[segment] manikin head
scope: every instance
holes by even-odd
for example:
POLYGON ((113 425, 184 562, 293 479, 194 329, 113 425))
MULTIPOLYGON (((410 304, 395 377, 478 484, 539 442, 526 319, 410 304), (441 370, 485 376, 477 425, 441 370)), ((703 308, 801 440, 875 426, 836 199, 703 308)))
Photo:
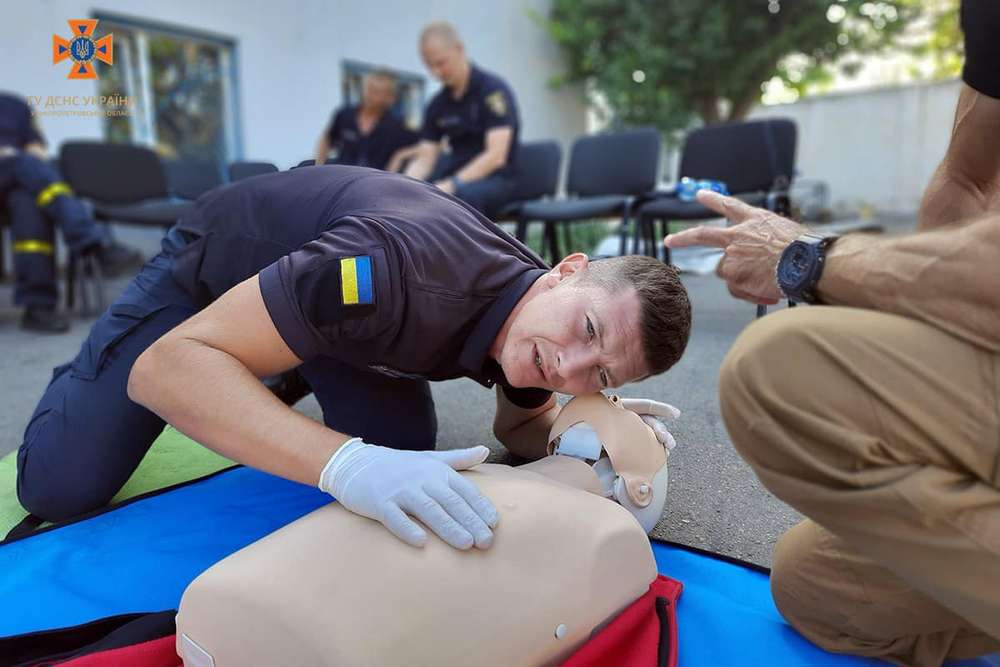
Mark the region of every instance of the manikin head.
POLYGON ((562 407, 550 431, 547 451, 557 459, 571 457, 590 467, 601 493, 625 507, 639 522, 647 534, 651 532, 662 515, 667 496, 668 472, 667 461, 669 454, 668 448, 660 442, 653 430, 634 411, 624 408, 618 396, 597 393, 575 397, 562 407))
POLYGON ((362 100, 362 107, 380 115, 389 109, 395 104, 397 83, 395 75, 387 70, 376 70, 364 76, 362 100))
POLYGON ((662 373, 679 360, 688 340, 691 316, 688 297, 675 269, 651 257, 627 256, 590 261, 582 252, 567 257, 538 279, 513 309, 491 348, 491 354, 499 363, 509 383, 515 387, 536 387, 573 395, 590 394, 662 373))
POLYGON ((431 75, 445 86, 454 89, 463 87, 469 75, 469 63, 462 43, 455 28, 447 22, 435 22, 425 27, 420 34, 419 46, 421 58, 431 75))

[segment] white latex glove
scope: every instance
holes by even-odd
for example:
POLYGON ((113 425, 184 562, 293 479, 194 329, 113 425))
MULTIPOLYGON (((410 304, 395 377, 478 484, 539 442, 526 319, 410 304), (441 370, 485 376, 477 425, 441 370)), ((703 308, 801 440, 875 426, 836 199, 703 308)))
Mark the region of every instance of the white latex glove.
POLYGON ((481 494, 475 485, 455 472, 470 468, 486 460, 490 450, 484 446, 444 451, 403 451, 369 444, 356 437, 338 448, 320 475, 319 488, 335 497, 343 506, 353 512, 380 522, 392 533, 412 546, 421 547, 427 542, 427 534, 408 514, 418 519, 451 546, 467 550, 474 545, 483 550, 492 545, 493 535, 491 530, 498 522, 498 513, 491 501, 481 494))
POLYGON ((667 429, 666 422, 675 420, 681 415, 680 409, 668 404, 647 399, 620 398, 620 402, 623 407, 638 414, 646 424, 651 427, 660 443, 670 450, 676 448, 676 441, 667 429))

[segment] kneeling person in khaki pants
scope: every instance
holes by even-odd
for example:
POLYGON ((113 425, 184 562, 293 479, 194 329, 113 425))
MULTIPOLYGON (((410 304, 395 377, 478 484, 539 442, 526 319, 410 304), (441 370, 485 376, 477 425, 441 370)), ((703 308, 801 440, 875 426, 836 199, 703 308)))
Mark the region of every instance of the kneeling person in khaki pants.
POLYGON ((968 60, 949 151, 924 195, 917 234, 884 238, 860 235, 822 239, 795 222, 711 192, 699 192, 698 200, 731 220, 730 228, 696 228, 667 237, 667 246, 710 245, 726 249, 717 271, 735 297, 770 305, 784 297, 826 305, 785 311, 762 318, 742 333, 722 366, 720 384, 722 415, 734 444, 769 490, 809 518, 784 535, 775 549, 772 587, 776 603, 788 621, 811 640, 828 650, 883 658, 899 664, 923 666, 1000 651, 1000 171, 1000 47, 971 33, 1000 29, 1000 6, 965 1, 963 11, 968 60), (973 61, 985 48, 995 52, 989 68, 973 61))

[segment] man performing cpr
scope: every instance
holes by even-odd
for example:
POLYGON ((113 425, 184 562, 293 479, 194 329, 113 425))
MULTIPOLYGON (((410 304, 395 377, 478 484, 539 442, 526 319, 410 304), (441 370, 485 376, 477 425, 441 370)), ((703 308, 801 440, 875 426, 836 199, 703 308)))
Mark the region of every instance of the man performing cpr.
MULTIPOLYGON (((487 447, 435 452, 436 419, 427 381, 466 377, 498 390, 494 434, 509 450, 530 459, 542 456, 559 409, 551 392, 585 395, 665 371, 680 358, 689 336, 690 305, 675 270, 647 257, 627 257, 590 262, 584 254, 571 255, 552 267, 467 205, 426 183, 370 169, 330 166, 259 176, 211 192, 164 238, 163 247, 95 325, 74 361, 57 369, 28 426, 18 454, 18 496, 25 509, 47 520, 63 520, 106 504, 130 476, 166 422, 232 460, 330 492, 347 509, 380 522, 406 542, 418 546, 428 539, 415 517, 455 548, 489 547, 499 513, 472 483, 455 472, 483 462, 487 447), (296 367, 323 407, 325 426, 290 409, 259 381, 296 367)), ((639 412, 671 414, 668 407, 644 400, 639 412)))

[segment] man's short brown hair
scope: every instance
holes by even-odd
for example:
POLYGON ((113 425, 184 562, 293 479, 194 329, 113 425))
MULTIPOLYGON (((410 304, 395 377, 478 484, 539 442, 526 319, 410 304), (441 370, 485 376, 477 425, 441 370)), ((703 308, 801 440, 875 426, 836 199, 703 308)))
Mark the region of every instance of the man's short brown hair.
POLYGON ((691 323, 691 308, 686 289, 681 282, 676 268, 651 257, 634 255, 593 260, 580 275, 583 281, 600 286, 613 295, 631 287, 635 289, 640 303, 640 332, 646 365, 650 375, 657 375, 667 370, 681 358, 689 338, 691 323))

